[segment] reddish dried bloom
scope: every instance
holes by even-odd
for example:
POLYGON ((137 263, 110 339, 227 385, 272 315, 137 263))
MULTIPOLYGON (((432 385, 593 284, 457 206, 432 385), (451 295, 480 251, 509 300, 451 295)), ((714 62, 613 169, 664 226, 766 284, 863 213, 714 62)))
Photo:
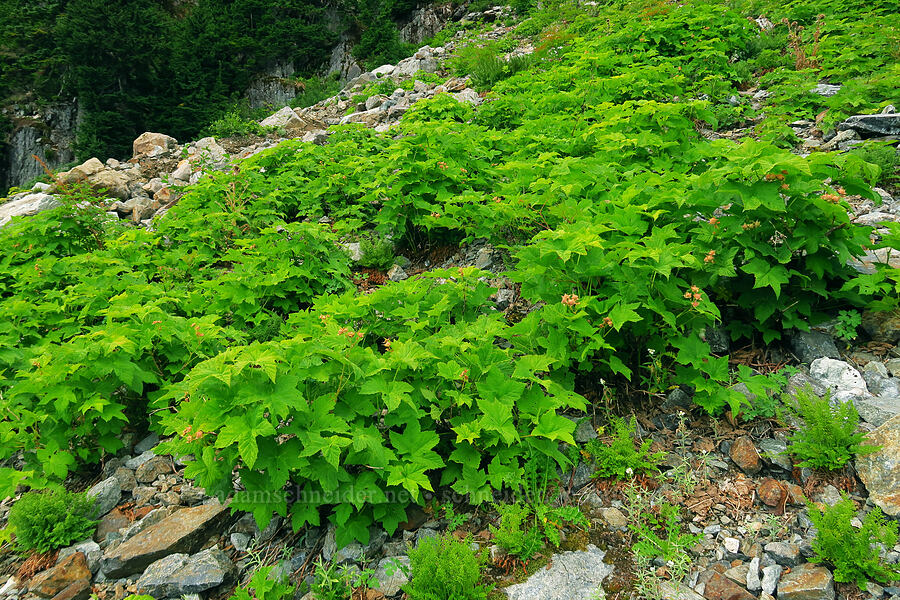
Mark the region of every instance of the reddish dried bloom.
POLYGON ((706 255, 704 259, 704 263, 710 263, 714 261, 716 252, 714 250, 710 250, 708 254, 706 255))
POLYGON ((574 307, 577 303, 579 299, 578 295, 572 294, 564 294, 561 299, 562 303, 570 307, 574 307))

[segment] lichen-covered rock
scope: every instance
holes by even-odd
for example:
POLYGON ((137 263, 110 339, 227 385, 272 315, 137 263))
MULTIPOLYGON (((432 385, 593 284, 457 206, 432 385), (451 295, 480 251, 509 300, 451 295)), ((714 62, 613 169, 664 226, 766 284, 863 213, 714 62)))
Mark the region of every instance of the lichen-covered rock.
POLYGON ((192 556, 184 554, 172 554, 151 564, 137 581, 137 589, 156 598, 175 598, 183 595, 203 592, 233 581, 236 574, 236 567, 226 555, 216 546, 192 556))
POLYGON ((106 479, 96 484, 87 491, 87 496, 94 499, 95 503, 95 513, 96 517, 103 516, 114 508, 118 503, 121 498, 122 493, 121 486, 117 478, 113 476, 106 479))
POLYGON ((91 573, 84 554, 79 551, 68 556, 52 567, 34 576, 29 583, 28 588, 29 592, 44 598, 51 598, 75 582, 85 580, 90 580, 91 573))
POLYGON ((603 580, 613 572, 614 567, 602 561, 606 553, 592 545, 588 545, 585 551, 564 552, 553 556, 552 563, 548 569, 540 569, 525 582, 507 587, 505 591, 509 600, 587 600, 596 599, 597 590, 601 588, 603 580))
POLYGON ((835 600, 835 594, 833 577, 830 571, 826 568, 806 563, 801 565, 782 577, 778 585, 778 600, 835 600))
POLYGON ((880 446, 879 451, 856 457, 856 469, 869 493, 869 498, 887 514, 893 516, 900 515, 900 414, 881 425, 867 436, 867 444, 880 446))
POLYGON ((105 555, 100 567, 108 578, 117 578, 141 572, 149 565, 163 557, 180 552, 187 553, 196 551, 205 540, 207 533, 224 519, 226 512, 225 506, 215 503, 180 510, 135 535, 116 547, 105 555))

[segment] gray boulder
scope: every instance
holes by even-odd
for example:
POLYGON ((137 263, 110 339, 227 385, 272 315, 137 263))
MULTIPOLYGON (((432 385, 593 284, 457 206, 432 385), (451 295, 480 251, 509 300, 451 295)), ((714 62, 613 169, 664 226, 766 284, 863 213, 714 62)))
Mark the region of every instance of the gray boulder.
POLYGON ((810 377, 832 393, 831 398, 836 401, 852 400, 870 395, 862 375, 854 368, 846 362, 825 357, 816 359, 810 365, 810 377))
POLYGON ((876 452, 856 457, 856 469, 860 478, 865 485, 869 493, 869 498, 887 514, 893 516, 900 515, 900 416, 895 416, 877 428, 867 436, 867 443, 881 447, 876 452))
POLYGON ((816 359, 825 357, 839 360, 840 356, 838 349, 830 336, 824 333, 816 331, 800 331, 791 336, 790 343, 792 349, 802 363, 810 363, 816 359))
POLYGON ((872 137, 900 135, 900 113, 887 113, 885 114, 859 115, 851 116, 836 127, 840 130, 852 130, 858 133, 863 137, 872 137))
POLYGON ((408 556, 398 556, 396 557, 383 558, 378 564, 375 570, 374 576, 379 582, 378 588, 384 595, 389 597, 398 594, 402 586, 406 584, 409 580, 404 569, 408 569, 410 562, 408 556))
POLYGON ((122 493, 120 484, 118 479, 114 476, 106 479, 96 484, 87 491, 87 497, 95 499, 95 513, 97 517, 103 516, 114 508, 118 503, 121 498, 122 493))
POLYGON ((206 591, 234 581, 237 571, 236 567, 226 555, 217 546, 191 556, 184 554, 173 554, 159 560, 150 565, 137 581, 137 589, 156 598, 179 597, 186 594, 194 594, 206 591))
POLYGON ((20 216, 29 216, 57 207, 60 203, 54 196, 43 193, 34 193, 25 195, 13 200, 0 205, 0 227, 6 226, 13 217, 20 216))
POLYGON ((598 589, 600 594, 599 598, 603 598, 602 584, 604 579, 614 571, 613 566, 604 562, 605 552, 592 545, 588 545, 585 551, 564 552, 554 556, 549 569, 541 569, 524 582, 504 588, 509 600, 588 600, 597 599, 598 589))

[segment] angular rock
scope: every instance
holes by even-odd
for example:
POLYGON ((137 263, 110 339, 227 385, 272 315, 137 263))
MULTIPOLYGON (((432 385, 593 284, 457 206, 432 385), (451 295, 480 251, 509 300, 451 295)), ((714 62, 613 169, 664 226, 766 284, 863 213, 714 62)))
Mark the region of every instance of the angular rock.
POLYGON ((88 178, 88 182, 95 191, 104 193, 110 197, 126 200, 131 197, 130 185, 133 181, 131 177, 123 171, 104 170, 95 174, 88 178))
POLYGON ((189 557, 184 554, 173 554, 155 562, 148 567, 138 580, 136 585, 139 590, 156 598, 176 597, 203 592, 233 581, 238 570, 228 557, 216 546, 189 557))
POLYGON ((65 588, 54 596, 53 596, 52 600, 87 600, 91 597, 92 591, 89 579, 82 579, 71 583, 65 588))
POLYGON ((404 280, 408 278, 408 275, 400 265, 395 264, 391 267, 387 273, 387 278, 391 281, 395 282, 404 280))
POLYGON ((756 592, 760 591, 762 589, 762 585, 760 577, 760 557, 755 557, 749 562, 746 579, 746 586, 749 591, 756 592))
POLYGON ((669 581, 663 581, 659 586, 661 596, 667 600, 703 600, 703 597, 684 585, 682 584, 669 581))
POLYGON ((69 547, 60 550, 57 559, 57 564, 69 556, 78 552, 84 554, 88 567, 92 573, 96 572, 99 567, 100 560, 102 556, 102 551, 99 544, 89 539, 69 547))
POLYGON ((55 196, 43 193, 35 193, 25 195, 20 198, 5 203, 0 206, 0 227, 5 226, 13 217, 20 216, 29 216, 54 208, 58 207, 60 203, 55 196))
POLYGON ((613 572, 613 566, 602 562, 606 553, 592 545, 588 545, 585 551, 571 551, 554 555, 549 569, 541 569, 529 577, 525 582, 507 587, 505 591, 509 600, 589 600, 596 597, 595 592, 602 584, 603 580, 613 572))
POLYGON ((137 485, 136 479, 133 471, 125 467, 120 467, 115 470, 113 475, 119 483, 121 491, 131 492, 137 485))
POLYGON ((848 118, 837 126, 837 130, 854 130, 863 137, 870 137, 900 135, 900 113, 889 113, 885 114, 855 115, 848 118))
POLYGON ((482 248, 477 252, 474 265, 477 269, 485 270, 489 268, 493 261, 493 248, 487 246, 482 248))
POLYGON ((605 522, 613 529, 621 530, 623 531, 627 529, 628 522, 626 516, 617 508, 613 507, 601 508, 600 513, 605 522))
POLYGON ((784 568, 780 565, 776 564, 763 567, 763 576, 761 584, 763 594, 774 594, 784 568))
POLYGON ((737 538, 731 537, 725 537, 722 541, 725 552, 729 555, 737 555, 740 551, 740 542, 737 538))
POLYGON ((770 555, 776 563, 786 567, 793 567, 800 563, 800 548, 795 544, 787 542, 776 541, 766 544, 765 549, 766 553, 770 555))
POLYGON ((95 539, 99 542, 104 542, 109 534, 119 531, 131 524, 131 519, 123 512, 120 509, 116 508, 101 518, 95 533, 95 539))
POLYGON ((84 554, 79 551, 66 557, 53 567, 35 575, 28 584, 28 591, 43 598, 51 598, 75 582, 82 580, 90 580, 91 573, 84 554))
POLYGON ((879 427, 894 417, 900 414, 900 394, 896 395, 885 395, 862 397, 854 399, 854 405, 861 419, 866 422, 876 427, 879 427))
POLYGON ((203 543, 209 531, 223 521, 226 515, 226 506, 215 503, 180 510, 133 536, 105 555, 101 564, 101 568, 108 578, 119 578, 140 572, 150 564, 170 554, 195 552, 203 543))
POLYGON ((121 498, 122 493, 120 484, 117 478, 113 476, 106 479, 98 483, 89 489, 86 494, 90 498, 94 498, 95 502, 95 517, 103 516, 113 509, 118 503, 121 498))
POLYGON ((895 416, 868 434, 866 444, 881 446, 879 451, 856 457, 856 470, 869 493, 869 498, 887 514, 893 516, 900 516, 900 416, 895 416))
POLYGON ((167 153, 177 146, 177 140, 168 135, 150 132, 145 132, 133 141, 133 156, 136 158, 153 158, 167 153))
POLYGON ((826 568, 807 563, 797 567, 782 577, 778 586, 778 600, 834 600, 835 596, 833 576, 830 571, 826 568))
POLYGON ((717 572, 712 572, 704 588, 703 596, 708 600, 756 600, 754 596, 735 582, 727 577, 717 572))
POLYGON ((791 336, 790 343, 792 349, 802 363, 808 364, 816 359, 825 357, 835 359, 840 359, 840 354, 831 336, 819 331, 800 331, 791 336))
POLYGON ((812 93, 827 97, 833 96, 841 90, 842 86, 840 85, 835 85, 824 83, 819 83, 813 88, 809 90, 811 94, 812 93))
POLYGON ((81 181, 92 175, 104 170, 105 166, 98 158, 91 158, 85 162, 65 172, 58 175, 57 179, 64 184, 69 184, 81 181))
POLYGON ((739 468, 749 475, 753 475, 758 474, 762 467, 759 454, 752 440, 747 436, 742 436, 734 441, 729 452, 729 456, 739 468))
POLYGON ((192 154, 204 161, 221 162, 227 157, 227 151, 216 141, 214 137, 204 137, 194 143, 192 149, 192 154))
POLYGON ((300 121, 293 109, 287 106, 286 106, 261 121, 260 124, 263 127, 285 127, 294 122, 300 121))
MULTIPOLYGON (((862 315, 861 327, 871 336, 874 341, 895 344, 900 341, 900 316, 892 312, 886 312, 864 311, 862 315)), ((889 264, 895 267, 900 267, 900 261, 898 261, 898 253, 895 251, 890 254, 892 258, 889 264)), ((876 262, 888 263, 887 255, 884 260, 880 260, 876 262)))
POLYGON ((399 593, 401 587, 410 581, 402 567, 409 567, 410 562, 407 556, 382 558, 375 570, 374 576, 380 584, 376 587, 386 596, 394 596, 399 593))
POLYGON ((768 506, 773 507, 781 505, 786 499, 787 495, 787 491, 783 485, 775 479, 768 477, 763 480, 759 485, 757 489, 757 493, 761 501, 768 506))
POLYGON ((174 179, 182 181, 188 181, 192 173, 192 167, 190 163, 186 158, 178 163, 177 168, 173 171, 172 176, 174 179))
POLYGON ((169 458, 161 456, 155 456, 135 469, 135 476, 136 480, 141 483, 149 483, 155 481, 159 475, 167 474, 172 472, 172 463, 169 458))
POLYGON ((864 379, 858 371, 846 362, 829 358, 820 358, 813 361, 810 367, 810 377, 832 392, 831 396, 832 400, 839 401, 853 400, 858 397, 869 395, 864 379))
POLYGON ((771 438, 764 438, 758 442, 760 454, 764 461, 766 461, 787 471, 792 471, 792 464, 791 460, 787 454, 787 443, 783 440, 771 438))

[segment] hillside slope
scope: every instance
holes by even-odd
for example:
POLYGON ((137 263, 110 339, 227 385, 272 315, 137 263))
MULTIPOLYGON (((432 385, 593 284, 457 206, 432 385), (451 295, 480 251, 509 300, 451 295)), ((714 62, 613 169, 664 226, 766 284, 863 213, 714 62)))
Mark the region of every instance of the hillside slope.
MULTIPOLYGON (((899 550, 880 514, 900 515, 894 488, 900 469, 897 344, 898 264, 897 144, 900 35, 891 2, 790 3, 592 3, 489 11, 448 29, 410 59, 365 73, 338 95, 305 110, 279 110, 265 139, 204 140, 183 146, 159 133, 140 137, 131 164, 89 162, 56 178, 36 199, 60 205, 0 226, 0 495, 19 498, 27 488, 86 488, 108 501, 88 582, 164 598, 199 592, 214 598, 280 558, 292 584, 313 573, 313 559, 375 566, 384 596, 483 598, 463 568, 406 549, 405 541, 426 549, 441 529, 466 531, 489 551, 491 564, 475 575, 509 598, 675 597, 772 598, 857 598, 856 586, 879 598, 895 591, 899 550), (402 592, 386 568, 391 559, 412 565, 412 580, 402 592), (853 518, 886 545, 880 557, 854 536, 853 518), (123 506, 148 518, 126 530, 110 517, 123 506), (198 590, 186 582, 199 564, 212 583, 198 590), (822 517, 804 498, 839 507, 822 517), (884 447, 867 451, 859 445, 866 433, 884 447), (450 586, 428 596, 426 580, 450 586), (214 497, 237 513, 230 522, 214 497)), ((468 553, 442 538, 456 560, 468 553)))

